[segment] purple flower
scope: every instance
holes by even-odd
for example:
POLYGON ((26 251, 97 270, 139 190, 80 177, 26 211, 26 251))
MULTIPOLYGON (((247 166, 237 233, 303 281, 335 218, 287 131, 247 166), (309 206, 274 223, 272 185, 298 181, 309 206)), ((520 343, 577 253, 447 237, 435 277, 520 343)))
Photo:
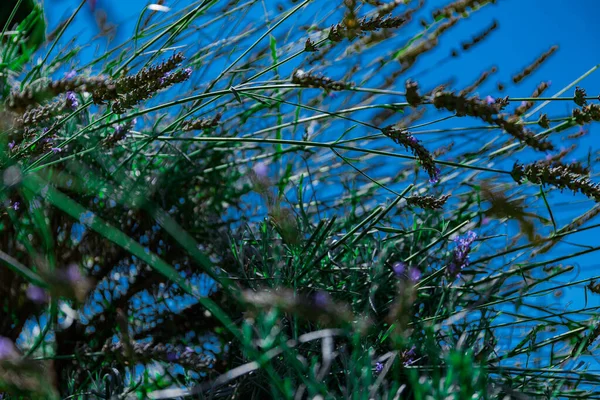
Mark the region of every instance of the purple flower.
POLYGON ((260 178, 263 179, 267 178, 268 174, 268 167, 265 163, 261 162, 258 162, 253 168, 254 173, 260 178))
POLYGON ((411 282, 416 283, 421 277, 421 273, 418 269, 414 268, 410 268, 409 273, 409 280, 410 278, 411 282))
POLYGON ((9 149, 11 150, 13 149, 15 145, 15 141, 14 140, 9 143, 8 144, 9 149))
POLYGON ((77 74, 75 70, 72 70, 68 72, 65 75, 65 79, 70 79, 74 78, 77 74))
POLYGON ((381 373, 384 367, 384 364, 380 362, 377 362, 375 366, 375 371, 377 374, 381 373))
POLYGON ((495 103, 495 99, 492 96, 488 95, 485 99, 485 100, 487 104, 491 104, 495 103))
POLYGON ((61 152, 62 152, 62 149, 57 147, 52 147, 51 150, 54 154, 61 152))
POLYGON ((79 267, 75 264, 71 264, 67 269, 65 272, 65 275, 67 279, 70 283, 74 283, 79 281, 83 278, 82 277, 79 267))
POLYGON ((402 276, 405 273, 406 269, 406 264, 402 262, 397 262, 393 264, 392 268, 394 272, 394 274, 398 277, 402 276))
POLYGON ((18 353, 16 348, 13 342, 8 338, 0 336, 0 360, 13 359, 18 357, 18 353))
POLYGON ((168 352, 167 355, 167 359, 169 362, 173 362, 177 360, 179 358, 176 352, 168 352))
POLYGON ((12 203, 11 207, 12 205, 12 207, 15 211, 19 210, 20 204, 21 203, 17 201, 17 202, 12 203))
POLYGON ((27 297, 32 301, 39 304, 47 302, 48 298, 47 294, 45 290, 37 286, 33 285, 30 284, 27 289, 26 294, 27 297))
POLYGON ((193 71, 192 68, 188 68, 190 67, 186 68, 183 71, 187 77, 188 78, 190 77, 193 71))
POLYGON ((411 134, 407 132, 406 135, 406 139, 409 143, 413 145, 417 145, 420 141, 415 137, 411 134))
POLYGON ((78 101, 75 93, 69 90, 66 94, 66 107, 72 110, 76 110, 79 106, 79 102, 78 101))
POLYGON ((413 345, 410 350, 404 352, 403 357, 403 363, 406 367, 414 363, 416 358, 416 347, 413 345))
POLYGON ((440 175, 441 171, 438 167, 436 167, 434 173, 434 174, 429 180, 430 183, 434 184, 439 182, 440 175))
POLYGON ((331 303, 331 299, 329 294, 327 292, 323 291, 320 290, 315 293, 313 299, 314 299, 314 303, 317 307, 321 308, 325 308, 326 307, 331 303))
POLYGON ((469 253, 471 249, 471 246, 477 237, 477 233, 470 231, 463 237, 459 237, 455 238, 456 248, 454 249, 453 258, 451 262, 448 266, 447 272, 451 277, 455 278, 459 277, 462 270, 469 265, 469 253))

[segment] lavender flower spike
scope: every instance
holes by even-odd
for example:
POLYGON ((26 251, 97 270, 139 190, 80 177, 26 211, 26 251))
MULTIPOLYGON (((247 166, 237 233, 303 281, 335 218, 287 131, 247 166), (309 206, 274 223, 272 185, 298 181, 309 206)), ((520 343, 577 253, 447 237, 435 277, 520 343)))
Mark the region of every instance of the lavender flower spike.
POLYGON ((75 93, 69 90, 66 94, 66 107, 71 110, 75 110, 79 107, 79 103, 77 99, 77 97, 75 93))
POLYGON ((450 277, 455 278, 459 277, 462 270, 469 265, 469 253, 471 249, 471 246, 477 237, 476 233, 472 231, 468 231, 465 237, 457 237, 454 241, 458 244, 454 250, 452 262, 448 266, 447 271, 450 277))

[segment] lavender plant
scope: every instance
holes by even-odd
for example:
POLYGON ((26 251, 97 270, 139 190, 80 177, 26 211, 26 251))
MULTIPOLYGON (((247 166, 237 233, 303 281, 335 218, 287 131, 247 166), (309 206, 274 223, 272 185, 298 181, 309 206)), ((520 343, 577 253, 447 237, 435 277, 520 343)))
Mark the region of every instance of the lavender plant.
MULTIPOLYGON (((597 101, 575 81, 551 97, 542 97, 551 87, 545 76, 530 97, 516 97, 523 81, 538 79, 536 71, 558 48, 553 46, 522 71, 511 71, 512 83, 499 85, 507 96, 486 84, 502 65, 478 75, 467 88, 454 87, 450 75, 424 79, 430 66, 423 62, 458 25, 495 1, 456 0, 432 11, 415 1, 226 1, 202 0, 169 9, 161 2, 143 9, 133 37, 86 60, 70 30, 85 0, 27 63, 16 48, 31 42, 24 27, 9 25, 16 39, 1 41, 0 202, 4 206, 0 216, 0 392, 4 398, 273 398, 277 399, 388 398, 596 398, 595 340, 600 332, 593 297, 599 293, 597 278, 573 278, 578 257, 598 251, 599 246, 582 247, 570 239, 593 231, 599 194, 594 157, 577 153, 589 125, 600 120, 597 101), (567 308, 560 290, 591 296, 583 307, 567 308), (556 211, 575 201, 570 222, 563 223, 556 211), (553 114, 547 104, 570 104, 570 111, 553 114)), ((450 59, 479 49, 500 25, 494 20, 485 30, 458 39, 450 59)))

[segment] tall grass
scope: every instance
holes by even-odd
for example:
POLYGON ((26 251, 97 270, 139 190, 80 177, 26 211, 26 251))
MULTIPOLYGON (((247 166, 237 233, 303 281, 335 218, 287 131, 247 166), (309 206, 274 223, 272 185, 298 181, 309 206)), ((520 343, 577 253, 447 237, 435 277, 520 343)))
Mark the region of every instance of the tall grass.
MULTIPOLYGON (((98 51, 90 61, 70 29, 86 1, 43 44, 34 44, 24 24, 7 23, 1 48, 2 152, 0 279, 0 390, 8 398, 211 398, 352 399, 597 398, 594 341, 600 332, 592 296, 600 292, 594 278, 573 278, 577 257, 599 250, 569 241, 577 233, 593 232, 600 190, 595 183, 593 156, 572 160, 589 124, 600 119, 600 107, 577 84, 597 67, 557 92, 543 80, 530 97, 510 97, 520 81, 537 79, 536 68, 550 60, 555 47, 526 61, 511 83, 501 85, 508 96, 478 90, 497 70, 484 71, 468 88, 454 88, 450 76, 436 75, 437 87, 418 84, 433 66, 419 60, 451 37, 452 28, 495 2, 458 0, 432 12, 415 1, 202 1, 183 3, 167 12, 143 9, 131 39, 98 51), (566 308, 563 289, 587 298, 584 307, 566 308), (547 115, 553 103, 568 104, 571 111, 547 115), (557 217, 566 200, 569 223, 557 217), (40 47, 30 56, 27 43, 40 47)), ((493 20, 488 28, 462 41, 446 60, 480 49, 499 26, 493 20)))

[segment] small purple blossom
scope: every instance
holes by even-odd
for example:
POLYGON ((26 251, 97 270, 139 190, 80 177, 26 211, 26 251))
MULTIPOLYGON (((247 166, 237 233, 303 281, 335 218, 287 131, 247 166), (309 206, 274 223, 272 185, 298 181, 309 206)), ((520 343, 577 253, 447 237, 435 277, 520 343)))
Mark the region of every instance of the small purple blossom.
POLYGON ((402 262, 397 262, 393 264, 392 268, 394 272, 394 274, 398 277, 402 276, 406 271, 406 264, 402 262))
POLYGON ((70 79, 74 78, 77 74, 75 70, 72 70, 66 73, 65 74, 65 79, 70 79))
POLYGON ((321 308, 325 308, 331 303, 331 299, 330 294, 324 291, 317 291, 314 295, 313 300, 314 298, 314 303, 317 307, 321 308))
POLYGON ((14 140, 8 143, 8 145, 9 149, 12 150, 13 150, 13 149, 15 145, 15 141, 14 140))
POLYGON ((20 206, 20 202, 16 201, 11 204, 11 206, 15 211, 19 210, 20 206))
POLYGON ((406 134, 406 138, 407 142, 408 142, 413 145, 413 146, 418 144, 420 141, 415 137, 411 134, 407 132, 406 134))
POLYGON ((384 364, 380 362, 377 362, 375 365, 375 372, 378 374, 382 372, 384 368, 384 364))
POLYGON ((489 94, 485 99, 485 100, 487 104, 491 104, 495 103, 496 100, 491 96, 489 94))
POLYGON ((435 184, 439 182, 440 175, 441 171, 437 166, 434 171, 434 175, 429 179, 429 181, 431 184, 435 184))
POLYGON ((71 109, 72 110, 76 110, 79 106, 79 102, 78 102, 76 94, 72 91, 68 91, 66 94, 66 102, 67 108, 71 109))
POLYGON ((455 278, 459 277, 462 270, 469 265, 469 253, 471 249, 471 246, 477 237, 477 233, 470 231, 463 237, 459 237, 455 238, 456 248, 454 249, 453 258, 451 262, 448 266, 447 270, 450 276, 455 278))
POLYGON ((188 79, 191 75, 193 71, 192 68, 188 68, 190 67, 183 69, 184 74, 188 76, 187 77, 188 79))
POLYGON ((253 168, 253 170, 257 177, 261 178, 259 179, 264 179, 268 177, 268 167, 265 163, 261 162, 258 162, 253 168))
POLYGON ((404 352, 403 357, 403 363, 406 367, 414 363, 416 359, 416 347, 413 345, 409 350, 404 352))
POLYGON ((54 154, 56 154, 62 152, 62 148, 56 147, 52 147, 51 150, 54 154))
POLYGON ((0 336, 0 360, 14 359, 18 357, 18 353, 16 348, 13 342, 8 338, 0 336))
POLYGON ((410 268, 409 273, 409 278, 411 282, 415 283, 419 281, 421 277, 421 273, 418 269, 414 268, 410 268))
POLYGON ((66 269, 65 274, 65 276, 67 280, 71 283, 75 283, 81 280, 82 276, 79 268, 76 264, 72 264, 66 269))
POLYGON ((48 296, 45 290, 37 286, 33 285, 30 284, 27 289, 26 294, 27 298, 29 298, 32 302, 40 304, 43 303, 47 302, 48 298, 48 296))

